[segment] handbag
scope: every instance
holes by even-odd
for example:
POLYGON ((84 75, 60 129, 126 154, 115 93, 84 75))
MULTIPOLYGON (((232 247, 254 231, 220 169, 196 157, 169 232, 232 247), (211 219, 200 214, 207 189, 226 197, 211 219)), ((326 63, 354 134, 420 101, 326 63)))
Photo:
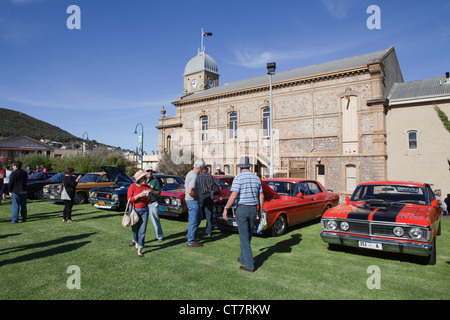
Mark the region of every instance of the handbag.
POLYGON ((129 201, 128 199, 127 205, 122 219, 122 225, 123 227, 127 227, 135 225, 139 220, 140 219, 133 205, 131 208, 131 211, 128 215, 128 211, 129 201))
POLYGON ((259 233, 267 229, 267 214, 265 210, 262 210, 259 221, 257 221, 257 233, 259 233))

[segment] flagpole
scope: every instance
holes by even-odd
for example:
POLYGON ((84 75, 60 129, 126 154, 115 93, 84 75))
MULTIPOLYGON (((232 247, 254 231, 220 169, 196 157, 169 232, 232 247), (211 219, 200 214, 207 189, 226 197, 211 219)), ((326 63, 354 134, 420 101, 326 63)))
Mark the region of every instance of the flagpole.
POLYGON ((203 51, 203 37, 204 39, 203 32, 203 27, 201 30, 201 46, 200 51, 203 51))

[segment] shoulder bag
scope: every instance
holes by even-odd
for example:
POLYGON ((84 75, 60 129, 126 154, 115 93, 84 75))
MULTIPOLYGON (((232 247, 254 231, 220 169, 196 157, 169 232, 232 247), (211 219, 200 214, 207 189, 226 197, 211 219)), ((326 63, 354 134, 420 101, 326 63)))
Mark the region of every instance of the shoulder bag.
POLYGON ((128 211, 129 201, 128 199, 127 205, 122 219, 122 226, 125 227, 133 226, 135 224, 139 221, 139 217, 136 211, 135 210, 134 206, 131 206, 131 211, 128 215, 128 211))

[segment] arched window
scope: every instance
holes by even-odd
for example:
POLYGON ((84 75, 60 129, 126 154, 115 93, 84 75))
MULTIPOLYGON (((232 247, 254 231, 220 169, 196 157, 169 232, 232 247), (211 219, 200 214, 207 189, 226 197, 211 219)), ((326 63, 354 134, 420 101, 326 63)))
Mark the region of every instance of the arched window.
POLYGON ((169 136, 171 135, 167 136, 166 143, 166 148, 167 152, 170 152, 171 150, 171 136, 169 136))
POLYGON ((414 150, 418 149, 418 144, 417 137, 418 139, 417 131, 413 130, 412 131, 408 131, 408 149, 410 150, 414 150))
POLYGON ((269 135, 269 127, 270 111, 270 107, 267 107, 262 110, 263 114, 262 113, 263 125, 263 135, 264 137, 268 137, 269 135))
POLYGON ((203 116, 200 118, 201 126, 201 140, 204 141, 208 140, 208 116, 203 116))
POLYGON ((229 137, 230 139, 234 139, 237 138, 237 113, 235 112, 233 112, 229 114, 229 137))

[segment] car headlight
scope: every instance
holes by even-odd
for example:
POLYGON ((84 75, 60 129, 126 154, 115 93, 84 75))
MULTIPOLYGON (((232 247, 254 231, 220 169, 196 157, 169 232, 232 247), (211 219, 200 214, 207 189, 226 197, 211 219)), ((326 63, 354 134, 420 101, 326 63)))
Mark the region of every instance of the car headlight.
POLYGON ((396 235, 398 237, 402 237, 404 234, 404 229, 401 227, 395 227, 393 230, 394 235, 396 235))
POLYGON ((335 230, 337 228, 337 224, 335 220, 329 220, 327 221, 326 221, 325 225, 327 229, 331 230, 335 230))
POLYGON ((177 198, 172 198, 171 203, 173 206, 180 206, 181 204, 181 199, 177 198))
POLYGON ((165 203, 165 204, 170 205, 171 202, 170 198, 166 198, 164 199, 165 203))
POLYGON ((417 240, 422 239, 424 234, 423 235, 423 231, 421 229, 417 227, 414 227, 409 230, 409 234, 412 239, 417 240))
POLYGON ((117 194, 112 194, 112 196, 111 197, 113 201, 118 201, 119 199, 119 195, 117 194))
POLYGON ((340 227, 343 231, 347 231, 349 228, 349 223, 345 221, 343 221, 342 223, 341 221, 340 227))
POLYGON ((95 197, 95 192, 91 191, 89 191, 89 197, 95 197))

